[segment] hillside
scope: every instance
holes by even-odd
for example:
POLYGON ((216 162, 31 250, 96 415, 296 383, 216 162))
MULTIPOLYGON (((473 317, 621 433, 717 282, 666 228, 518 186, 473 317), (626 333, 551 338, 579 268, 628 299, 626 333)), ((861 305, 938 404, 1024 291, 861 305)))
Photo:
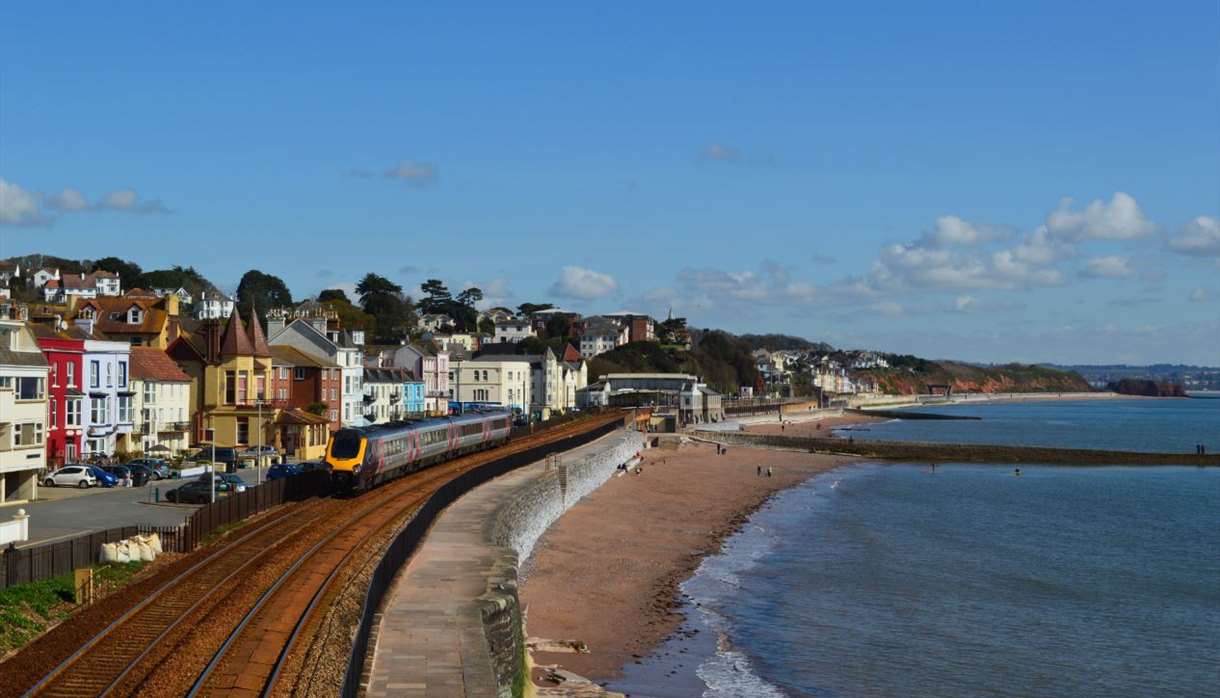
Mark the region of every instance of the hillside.
POLYGON ((1013 392, 1087 392, 1091 390, 1087 381, 1078 374, 1042 366, 1015 364, 980 366, 948 361, 929 361, 907 356, 900 364, 887 369, 872 369, 855 372, 856 376, 869 378, 876 382, 882 392, 894 394, 912 394, 927 393, 929 385, 951 385, 956 392, 977 392, 990 393, 1013 392))
MULTIPOLYGON (((12 257, 6 260, 20 265, 25 279, 41 268, 57 269, 62 273, 80 274, 102 269, 118 273, 122 280, 124 290, 138 287, 146 289, 157 288, 184 288, 197 299, 202 291, 212 295, 222 295, 218 288, 208 279, 191 267, 176 266, 166 269, 145 271, 136 263, 114 257, 97 260, 72 260, 51 255, 32 254, 12 257)), ((12 285, 14 296, 21 300, 36 300, 38 293, 19 285, 12 285)))
POLYGON ((589 363, 590 382, 600 375, 619 372, 638 372, 689 373, 699 376, 714 389, 724 393, 737 393, 741 385, 754 387, 759 383, 759 376, 748 342, 724 331, 714 330, 696 333, 692 339, 692 349, 688 351, 675 347, 663 346, 655 342, 634 342, 593 358, 589 363))
POLYGON ((832 346, 823 342, 813 342, 802 337, 773 333, 766 334, 740 334, 740 339, 750 345, 751 349, 764 349, 771 351, 793 350, 798 351, 814 351, 826 353, 834 351, 832 346))

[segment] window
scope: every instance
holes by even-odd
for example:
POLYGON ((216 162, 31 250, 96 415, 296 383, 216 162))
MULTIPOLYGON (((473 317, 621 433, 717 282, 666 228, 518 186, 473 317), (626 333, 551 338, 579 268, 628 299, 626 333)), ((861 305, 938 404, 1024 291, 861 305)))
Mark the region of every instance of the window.
POLYGON ((330 399, 333 401, 338 399, 337 389, 335 388, 331 388, 330 391, 330 399))
POLYGON ((96 388, 100 386, 100 361, 90 361, 90 387, 96 388))
POLYGON ((14 448, 21 447, 29 447, 42 445, 43 439, 43 423, 39 422, 31 422, 33 423, 13 424, 13 439, 12 444, 14 448))
POLYGON ((79 427, 81 425, 82 399, 71 399, 66 402, 66 426, 71 427, 75 426, 79 427))
POLYGON ((338 419, 338 415, 337 410, 333 409, 329 411, 329 418, 331 421, 335 421, 338 419))
POLYGON ((119 380, 118 387, 126 387, 128 383, 128 364, 124 361, 120 361, 118 364, 119 380))
POLYGON ((140 324, 143 318, 141 310, 137 307, 133 307, 129 310, 127 320, 128 324, 140 324))
POLYGON ((70 387, 75 385, 75 365, 71 362, 67 362, 66 367, 67 385, 70 387))
POLYGON ((289 371, 288 367, 281 367, 280 372, 280 378, 286 381, 289 377, 289 371))
POLYGON ((54 401, 49 401, 49 429, 55 429, 58 423, 58 403, 54 401))
POLYGON ((305 369, 297 366, 294 370, 294 379, 300 381, 305 379, 305 369))
POLYGON ((237 421, 237 442, 243 444, 249 444, 249 419, 246 417, 239 417, 237 421))
POLYGON ((52 386, 58 386, 58 362, 50 362, 49 378, 52 386))
POLYGON ((133 421, 132 410, 132 400, 130 395, 122 395, 118 397, 118 422, 123 423, 129 423, 133 421))
POLYGON ((248 404, 248 386, 249 376, 247 371, 241 371, 238 373, 237 394, 237 404, 243 405, 248 404))
POLYGON ((13 390, 13 378, 10 376, 0 376, 0 390, 13 390))
POLYGON ((265 374, 261 373, 256 376, 256 398, 259 402, 266 400, 266 378, 265 374))
POLYGON ((18 377, 16 380, 16 392, 15 399, 20 400, 36 400, 43 399, 45 392, 45 378, 39 377, 18 377))
POLYGON ((236 400, 236 372, 232 371, 225 371, 225 404, 233 404, 236 400))
POLYGON ((96 424, 103 424, 108 422, 108 402, 107 398, 96 398, 91 398, 91 423, 96 424))
POLYGON ((143 385, 143 400, 145 404, 156 404, 156 387, 154 383, 147 381, 145 381, 143 385))
POLYGON ((106 375, 106 383, 107 387, 112 387, 114 384, 114 365, 109 361, 105 363, 106 375))

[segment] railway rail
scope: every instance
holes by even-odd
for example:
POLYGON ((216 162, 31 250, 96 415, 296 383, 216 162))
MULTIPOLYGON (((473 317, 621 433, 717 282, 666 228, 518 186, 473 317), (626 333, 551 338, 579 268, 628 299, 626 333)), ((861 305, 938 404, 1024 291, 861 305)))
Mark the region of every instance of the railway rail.
POLYGON ((409 516, 442 484, 463 473, 500 458, 597 428, 622 416, 602 416, 569 423, 516 439, 502 447, 465 456, 422 470, 350 499, 318 499, 274 511, 256 520, 224 545, 206 549, 187 559, 190 563, 121 614, 65 658, 59 659, 25 690, 0 687, 0 695, 212 695, 219 694, 268 695, 291 690, 284 670, 293 651, 307 645, 311 622, 335 586, 359 562, 375 554, 378 536, 409 516))

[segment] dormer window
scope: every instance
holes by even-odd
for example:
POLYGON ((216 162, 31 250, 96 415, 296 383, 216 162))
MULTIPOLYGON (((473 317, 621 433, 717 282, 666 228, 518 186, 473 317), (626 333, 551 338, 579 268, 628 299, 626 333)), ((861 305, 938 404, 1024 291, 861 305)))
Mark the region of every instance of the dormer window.
POLYGON ((143 311, 137 306, 132 306, 129 310, 127 316, 127 324, 141 324, 143 320, 143 311))
POLYGON ((82 309, 79 315, 80 319, 91 320, 95 319, 95 313, 93 309, 89 307, 85 307, 87 308, 82 309))

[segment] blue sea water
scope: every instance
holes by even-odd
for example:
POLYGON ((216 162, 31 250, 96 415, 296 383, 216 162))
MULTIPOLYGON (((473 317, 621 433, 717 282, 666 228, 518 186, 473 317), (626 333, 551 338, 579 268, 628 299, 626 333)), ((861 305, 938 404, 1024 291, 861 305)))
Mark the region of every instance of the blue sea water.
MULTIPOLYGON (((697 688, 678 682, 680 665, 655 656, 641 664, 652 672, 626 677, 635 695, 774 696, 972 696, 1220 696, 1220 470, 1185 467, 1062 468, 1024 465, 1018 477, 1008 465, 896 465, 856 464, 821 475, 776 496, 682 586, 689 599, 688 626, 703 630, 703 641, 689 647, 702 653, 693 663, 672 644, 664 651, 693 666, 697 688)), ((1059 445, 1086 446, 1099 442, 1141 444, 1150 451, 1168 448, 1151 435, 1123 442, 1127 419, 1109 421, 1114 403, 1080 405, 1074 418, 1093 425, 1080 440, 1059 445)), ((1002 408, 1013 429, 1046 417, 1046 405, 991 405, 981 409, 1002 408)), ((1137 401, 1146 405, 1144 420, 1181 419, 1181 412, 1158 406, 1178 401, 1137 401)), ((995 431, 998 443, 1028 443, 1014 435, 995 431)), ((921 441, 953 440, 930 431, 921 441)), ((959 422, 926 423, 954 430, 959 422)))
POLYGON ((863 439, 993 444, 1193 453, 1197 444, 1204 444, 1210 452, 1220 452, 1220 399, 1182 399, 1129 399, 1033 402, 1029 403, 970 403, 913 408, 909 411, 981 417, 977 420, 897 420, 868 424, 839 432, 863 439))

